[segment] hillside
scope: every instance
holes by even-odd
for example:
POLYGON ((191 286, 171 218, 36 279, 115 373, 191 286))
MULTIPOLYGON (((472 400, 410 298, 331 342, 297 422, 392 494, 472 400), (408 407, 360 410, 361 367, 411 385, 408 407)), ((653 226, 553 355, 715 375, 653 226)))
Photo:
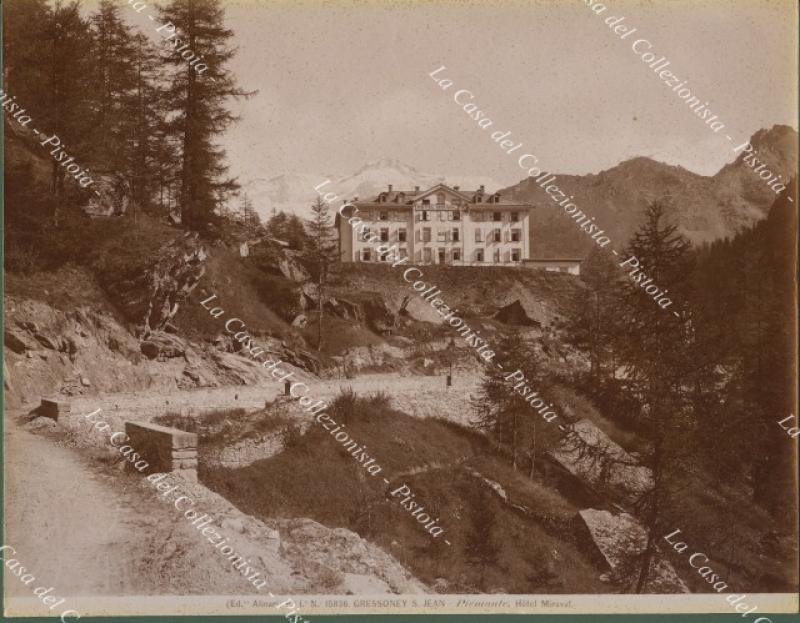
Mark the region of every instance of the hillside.
MULTIPOLYGON (((671 215, 679 226, 682 233, 696 243, 730 236, 762 219, 777 197, 744 161, 744 154, 740 154, 713 176, 702 176, 678 166, 672 166, 644 157, 633 158, 600 173, 577 176, 556 174, 558 187, 574 198, 577 205, 596 218, 597 222, 616 239, 626 242, 641 223, 642 210, 649 200, 669 198, 671 215)), ((537 206, 531 221, 533 257, 584 255, 592 245, 575 225, 558 210, 552 200, 533 178, 526 178, 517 184, 500 191, 507 199, 530 202, 537 206)), ((767 162, 771 170, 789 180, 794 173, 797 160, 797 132, 790 127, 777 125, 768 130, 759 130, 751 139, 761 161, 767 162)))
POLYGON ((291 444, 284 452, 240 469, 210 469, 202 476, 203 482, 255 517, 287 518, 300 515, 310 517, 326 525, 346 527, 386 549, 421 579, 443 593, 492 592, 530 593, 605 592, 587 556, 574 544, 569 524, 577 508, 559 494, 516 475, 496 454, 486 437, 441 420, 418 420, 388 407, 385 398, 353 399, 340 399, 340 411, 352 436, 370 448, 371 454, 380 458, 383 474, 391 483, 388 487, 378 478, 363 477, 351 457, 316 426, 291 444), (446 530, 440 538, 434 539, 385 492, 408 484, 422 503, 446 530), (522 516, 493 493, 473 472, 497 479, 514 492, 515 500, 536 510, 533 518, 522 516), (484 535, 489 556, 482 559, 474 535, 484 535), (352 482, 360 482, 354 492, 352 482))

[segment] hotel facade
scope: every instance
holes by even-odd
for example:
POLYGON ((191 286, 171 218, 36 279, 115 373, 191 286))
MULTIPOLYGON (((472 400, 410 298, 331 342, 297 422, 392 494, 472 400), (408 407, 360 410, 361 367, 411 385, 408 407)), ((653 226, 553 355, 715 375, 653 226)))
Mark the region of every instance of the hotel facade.
POLYGON ((440 184, 427 190, 395 191, 392 186, 370 201, 352 201, 352 205, 343 209, 342 214, 347 218, 336 217, 341 262, 381 262, 391 259, 391 255, 378 256, 375 249, 379 245, 397 246, 397 257, 409 257, 415 264, 438 264, 476 266, 499 265, 519 265, 530 257, 530 243, 529 224, 531 204, 502 202, 499 193, 486 193, 482 185, 477 191, 461 191, 458 186, 450 187, 440 184), (352 228, 347 219, 356 214, 369 229, 363 231, 352 228))

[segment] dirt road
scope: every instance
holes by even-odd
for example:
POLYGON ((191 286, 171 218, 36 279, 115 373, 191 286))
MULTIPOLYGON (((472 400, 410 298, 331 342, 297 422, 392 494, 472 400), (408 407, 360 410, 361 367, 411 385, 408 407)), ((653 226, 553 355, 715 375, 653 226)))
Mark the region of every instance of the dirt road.
MULTIPOLYGON (((389 395, 393 406, 417 417, 443 417, 466 424, 471 416, 470 395, 477 391, 478 379, 472 375, 462 374, 454 376, 452 387, 446 388, 444 376, 401 376, 393 374, 371 374, 350 379, 322 380, 306 377, 296 377, 308 384, 310 394, 317 399, 330 400, 343 389, 351 388, 361 396, 382 390, 389 395)), ((144 421, 171 411, 187 413, 215 409, 245 408, 252 409, 263 407, 265 402, 273 399, 285 391, 282 383, 266 380, 258 386, 229 386, 217 388, 204 388, 186 391, 177 390, 167 393, 153 391, 110 394, 70 398, 73 412, 89 413, 100 407, 106 415, 125 420, 144 421)))
MULTIPOLYGON (((161 501, 155 492, 138 474, 125 473, 115 467, 99 465, 76 450, 57 446, 55 434, 32 433, 22 429, 7 416, 5 428, 5 543, 17 551, 12 557, 7 549, 4 558, 16 557, 36 578, 35 585, 55 586, 54 594, 69 596, 196 594, 246 594, 255 591, 170 504, 161 501)), ((272 590, 286 590, 299 584, 280 560, 272 559, 269 568, 277 574, 269 579, 272 590)), ((5 584, 7 596, 30 598, 32 590, 6 569, 5 584)), ((49 614, 43 605, 41 611, 27 613, 34 615, 49 614)), ((229 513, 219 512, 220 521, 229 513)))
MULTIPOLYGON (((34 435, 7 421, 5 440, 6 473, 5 506, 5 543, 15 548, 17 557, 36 577, 37 581, 54 585, 57 591, 72 594, 94 594, 127 593, 135 591, 142 581, 132 574, 131 561, 136 559, 146 536, 137 530, 142 523, 139 511, 134 509, 129 498, 66 449, 58 447, 50 440, 34 435)), ((5 587, 13 595, 29 597, 31 589, 7 574, 5 587)))

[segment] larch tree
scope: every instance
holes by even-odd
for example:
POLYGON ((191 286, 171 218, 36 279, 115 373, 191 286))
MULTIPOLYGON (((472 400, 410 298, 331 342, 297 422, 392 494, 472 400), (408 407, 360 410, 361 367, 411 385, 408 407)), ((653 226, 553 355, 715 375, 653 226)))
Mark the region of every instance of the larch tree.
MULTIPOLYGON (((57 1, 39 30, 48 92, 42 118, 37 120, 51 136, 55 133, 60 141, 60 146, 79 162, 87 162, 91 149, 91 141, 88 130, 91 117, 90 105, 86 95, 90 87, 90 78, 92 74, 90 67, 92 41, 87 20, 82 17, 79 3, 75 1, 64 3, 57 1)), ((54 226, 59 225, 61 207, 67 198, 65 191, 65 168, 55 159, 51 161, 51 191, 55 199, 53 218, 54 226)))
POLYGON ((540 415, 522 395, 515 390, 516 381, 506 380, 510 370, 522 370, 528 384, 544 401, 550 388, 532 347, 517 332, 503 337, 496 342, 498 359, 504 362, 504 370, 491 365, 486 366, 479 391, 472 401, 472 406, 476 416, 474 424, 492 435, 499 443, 510 449, 512 466, 516 471, 521 463, 520 456, 523 452, 528 457, 529 475, 533 477, 538 448, 547 448, 560 437, 556 426, 543 421, 540 415))
POLYGON ((162 82, 162 67, 156 49, 146 36, 139 33, 133 37, 131 57, 133 73, 133 87, 124 101, 125 133, 127 138, 126 159, 124 169, 130 190, 133 218, 137 210, 152 211, 164 181, 175 175, 176 149, 167 131, 165 88, 162 82))
POLYGON ((93 146, 93 159, 97 162, 102 162, 108 171, 121 176, 124 172, 130 145, 130 141, 127 104, 134 92, 136 78, 134 38, 130 28, 120 17, 120 10, 116 0, 101 0, 98 10, 89 17, 92 39, 91 52, 93 60, 89 79, 91 88, 88 93, 91 109, 91 123, 89 127, 93 146))
POLYGON ((165 27, 160 31, 165 62, 172 66, 167 100, 169 104, 169 130, 180 145, 179 198, 182 223, 189 228, 205 232, 216 218, 215 212, 220 197, 233 192, 238 188, 237 182, 229 176, 224 151, 217 142, 217 137, 238 118, 227 108, 228 100, 252 95, 238 88, 232 72, 225 67, 236 51, 227 46, 234 32, 224 26, 224 11, 219 0, 172 0, 165 6, 160 8, 160 20, 165 27))
POLYGON ((647 432, 652 448, 648 460, 653 479, 653 488, 640 500, 639 511, 643 514, 648 535, 636 582, 636 592, 641 593, 645 588, 655 550, 655 543, 666 508, 670 505, 673 484, 681 481, 681 471, 687 460, 687 442, 694 428, 694 422, 687 398, 691 367, 689 348, 688 295, 692 268, 689 243, 668 220, 666 207, 662 202, 652 202, 646 209, 644 222, 630 242, 624 257, 636 257, 648 278, 662 290, 667 290, 673 303, 663 308, 629 275, 625 277, 622 293, 624 309, 619 318, 621 325, 617 347, 629 391, 637 398, 641 406, 641 428, 647 432))

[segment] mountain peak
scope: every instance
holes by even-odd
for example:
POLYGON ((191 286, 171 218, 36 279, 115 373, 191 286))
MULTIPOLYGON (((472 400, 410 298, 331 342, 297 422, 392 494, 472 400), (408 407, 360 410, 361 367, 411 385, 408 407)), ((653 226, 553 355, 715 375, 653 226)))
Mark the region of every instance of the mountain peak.
POLYGON ((369 171, 381 170, 388 169, 397 171, 409 175, 420 175, 419 171, 412 166, 405 163, 396 157, 385 157, 376 161, 368 163, 362 167, 352 176, 346 176, 351 177, 357 176, 369 171))

